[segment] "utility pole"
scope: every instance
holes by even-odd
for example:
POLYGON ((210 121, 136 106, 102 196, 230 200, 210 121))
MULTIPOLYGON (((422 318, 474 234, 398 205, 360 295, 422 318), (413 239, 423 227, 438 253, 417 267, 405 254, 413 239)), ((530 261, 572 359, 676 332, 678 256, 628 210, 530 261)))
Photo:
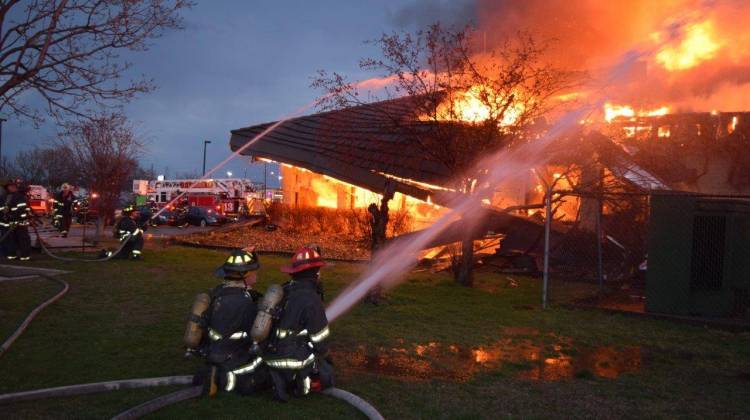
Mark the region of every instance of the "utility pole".
POLYGON ((209 140, 204 140, 203 162, 202 176, 205 176, 206 172, 206 158, 207 144, 211 143, 211 141, 209 140))
POLYGON ((5 169, 4 162, 2 158, 2 126, 3 122, 8 121, 4 118, 0 118, 0 175, 5 175, 5 169))
POLYGON ((604 184, 603 186, 604 172, 602 166, 599 164, 598 179, 597 204, 596 222, 597 259, 597 274, 599 285, 599 292, 603 291, 605 275, 603 265, 603 239, 604 237, 602 227, 602 220, 604 193, 604 184))

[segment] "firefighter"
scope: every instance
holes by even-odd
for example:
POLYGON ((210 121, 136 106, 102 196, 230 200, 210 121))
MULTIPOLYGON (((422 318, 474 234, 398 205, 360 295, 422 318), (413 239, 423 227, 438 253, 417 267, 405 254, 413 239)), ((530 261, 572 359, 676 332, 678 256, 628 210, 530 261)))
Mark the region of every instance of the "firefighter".
POLYGON ((133 214, 135 210, 132 205, 127 205, 122 211, 122 216, 115 226, 114 231, 114 235, 121 241, 127 241, 127 243, 120 252, 119 257, 124 258, 129 258, 134 260, 138 260, 142 258, 141 254, 144 243, 143 236, 143 231, 136 222, 133 214))
POLYGON ((189 201, 186 197, 183 196, 178 199, 174 209, 175 213, 175 218, 177 226, 181 228, 185 228, 189 226, 188 216, 189 206, 190 206, 189 201))
POLYGON ((25 190, 23 183, 20 179, 6 181, 5 188, 7 192, 6 198, 4 204, 1 209, 3 214, 3 230, 10 232, 3 243, 6 259, 13 260, 18 259, 22 261, 30 260, 31 242, 28 229, 32 216, 32 211, 28 204, 27 192, 25 190))
POLYGON ((76 201, 72 186, 67 183, 63 183, 61 191, 56 196, 54 200, 54 210, 53 225, 58 228, 62 237, 67 237, 71 225, 74 201, 76 201))
MULTIPOLYGON (((215 276, 223 279, 222 283, 211 291, 207 307, 201 314, 191 313, 191 319, 200 325, 200 341, 194 336, 192 340, 200 342, 199 348, 187 350, 205 357, 207 364, 207 375, 204 376, 207 394, 214 395, 218 390, 233 391, 246 395, 265 387, 268 382, 268 369, 263 365, 261 355, 252 347, 251 330, 258 311, 257 305, 262 295, 251 288, 258 281, 256 272, 260 266, 257 254, 243 250, 234 250, 221 267, 215 270, 215 276)), ((200 294, 195 303, 202 299, 200 294)), ((190 340, 186 332, 186 342, 190 340)))
POLYGON ((306 395, 314 388, 326 388, 333 385, 332 368, 328 358, 328 345, 329 327, 321 297, 319 293, 320 268, 326 265, 318 251, 310 247, 301 247, 292 257, 291 265, 282 268, 282 272, 292 275, 291 281, 285 285, 284 300, 281 305, 282 310, 275 328, 274 336, 266 357, 266 364, 270 367, 275 399, 288 402, 290 390, 294 396, 306 395))

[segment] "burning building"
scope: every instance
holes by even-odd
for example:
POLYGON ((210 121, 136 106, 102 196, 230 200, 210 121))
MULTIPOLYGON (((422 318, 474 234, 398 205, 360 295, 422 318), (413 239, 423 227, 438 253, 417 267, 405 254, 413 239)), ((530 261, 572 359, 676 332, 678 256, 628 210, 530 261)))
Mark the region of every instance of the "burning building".
MULTIPOLYGON (((658 188, 714 194, 750 194, 747 113, 707 111, 713 109, 742 109, 744 102, 717 95, 733 83, 745 86, 750 79, 740 76, 748 50, 728 45, 729 33, 740 28, 727 19, 732 13, 724 6, 697 5, 689 1, 666 2, 655 9, 642 1, 602 8, 595 2, 561 3, 552 9, 545 0, 519 3, 478 2, 479 28, 485 47, 476 49, 475 62, 487 61, 486 44, 499 44, 495 38, 509 35, 502 30, 487 32, 487 28, 538 28, 540 34, 560 38, 559 46, 565 53, 550 52, 550 60, 571 71, 585 71, 595 76, 606 71, 620 52, 632 47, 634 39, 646 40, 642 50, 649 51, 627 76, 607 86, 610 102, 575 129, 541 168, 530 168, 501 183, 484 203, 489 211, 508 209, 517 223, 533 222, 548 185, 553 183, 560 199, 554 216, 560 219, 579 222, 585 227, 592 208, 602 208, 601 199, 592 201, 585 192, 599 188, 644 193, 658 188), (548 20, 549 9, 561 10, 561 15, 552 21, 548 20), (691 5, 696 6, 693 14, 677 13, 691 5)), ((388 128, 406 121, 418 132, 420 122, 451 125, 481 123, 492 110, 485 109, 479 96, 488 94, 485 86, 472 86, 446 100, 452 108, 449 118, 440 117, 440 106, 427 122, 414 112, 414 97, 407 97, 289 119, 246 148, 246 143, 275 123, 270 123, 232 130, 231 149, 253 157, 281 163, 285 204, 292 206, 312 206, 343 209, 368 207, 390 189, 396 191, 389 208, 409 211, 420 221, 427 223, 439 216, 461 193, 462 187, 456 183, 457 174, 436 158, 411 136, 388 128)), ((601 86, 594 84, 561 94, 556 100, 580 102, 601 94, 601 86)), ((512 125, 525 109, 507 106, 500 124, 512 125)), ((539 135, 545 131, 544 123, 531 127, 539 135)), ((613 211, 604 204, 604 214, 613 211)), ((381 80, 392 84, 394 78, 381 80)), ((520 94, 514 91, 505 98, 520 94)))
MULTIPOLYGON (((449 170, 438 162, 429 159, 419 150, 418 145, 383 128, 389 124, 381 111, 409 113, 403 101, 389 101, 362 107, 322 113, 293 119, 285 122, 242 152, 257 159, 281 163, 281 178, 285 204, 295 207, 321 207, 339 209, 365 208, 372 203, 379 201, 388 186, 396 193, 388 206, 393 210, 407 210, 419 222, 429 222, 444 211, 443 206, 457 193, 447 186, 452 176, 449 170)), ((235 151, 273 123, 269 123, 232 131, 231 148, 235 151)))

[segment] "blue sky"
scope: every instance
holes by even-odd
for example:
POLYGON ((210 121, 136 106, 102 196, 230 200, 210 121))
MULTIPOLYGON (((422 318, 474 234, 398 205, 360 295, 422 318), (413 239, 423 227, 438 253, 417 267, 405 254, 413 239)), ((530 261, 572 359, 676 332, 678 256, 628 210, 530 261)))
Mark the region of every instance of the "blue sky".
MULTIPOLYGON (((472 18, 473 0, 391 0, 377 1, 355 0, 277 1, 221 0, 199 1, 193 9, 184 13, 186 30, 170 33, 156 41, 151 50, 131 56, 133 76, 144 75, 154 79, 158 89, 151 94, 140 97, 126 107, 126 113, 149 144, 143 159, 146 168, 152 164, 158 172, 200 172, 202 161, 202 141, 212 140, 208 148, 207 166, 212 166, 228 156, 229 130, 278 119, 312 101, 319 93, 309 87, 310 79, 318 69, 341 72, 354 79, 365 77, 357 68, 359 58, 373 56, 378 52, 362 42, 394 30, 412 30, 438 19, 448 23, 462 23, 472 18)), ((22 125, 12 120, 4 124, 3 155, 12 156, 19 151, 43 144, 52 138, 56 128, 50 123, 36 130, 28 123, 22 125)), ((262 179, 262 165, 247 165, 247 160, 237 158, 218 173, 232 171, 235 176, 247 173, 252 179, 262 179)))

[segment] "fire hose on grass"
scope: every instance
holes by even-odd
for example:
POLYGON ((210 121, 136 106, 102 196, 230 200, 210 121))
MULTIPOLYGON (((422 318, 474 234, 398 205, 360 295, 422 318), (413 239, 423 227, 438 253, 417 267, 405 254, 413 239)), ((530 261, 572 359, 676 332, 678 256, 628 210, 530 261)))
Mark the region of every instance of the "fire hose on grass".
MULTIPOLYGON (((126 389, 162 386, 187 385, 195 385, 195 377, 190 375, 135 379, 81 384, 19 392, 0 395, 0 404, 26 401, 44 398, 71 396, 126 389)), ((118 414, 114 419, 122 420, 139 418, 162 408, 202 395, 203 386, 192 386, 187 388, 153 399, 118 414)), ((61 298, 69 289, 69 284, 63 280, 44 275, 39 276, 58 282, 64 287, 61 291, 34 309, 15 332, 0 346, 0 356, 6 352, 15 341, 28 327, 30 323, 43 309, 61 298)), ((345 401, 361 412, 368 418, 372 420, 382 420, 382 416, 373 406, 363 399, 347 391, 337 388, 328 388, 321 393, 345 401)))
MULTIPOLYGON (((19 392, 0 395, 0 404, 8 404, 45 398, 73 396, 119 390, 163 386, 194 385, 194 377, 190 375, 176 376, 134 379, 81 384, 19 392)), ((158 397, 118 414, 113 419, 122 420, 139 418, 167 406, 200 396, 202 392, 202 386, 192 386, 173 393, 158 397)), ((344 401, 351 405, 371 420, 382 420, 383 416, 373 406, 363 399, 347 391, 337 388, 328 388, 321 393, 344 401)))
POLYGON ((41 274, 37 274, 41 277, 60 283, 63 287, 62 290, 52 297, 35 308, 25 319, 12 335, 0 345, 0 357, 5 354, 10 347, 28 327, 33 319, 46 307, 63 297, 69 291, 69 284, 63 280, 41 274))
POLYGON ((32 225, 32 229, 33 229, 42 250, 46 255, 54 259, 67 262, 104 262, 109 260, 117 256, 128 243, 130 240, 130 234, 126 237, 122 239, 119 248, 107 256, 102 258, 92 259, 79 258, 63 257, 56 255, 49 250, 46 246, 37 229, 36 226, 32 225))

